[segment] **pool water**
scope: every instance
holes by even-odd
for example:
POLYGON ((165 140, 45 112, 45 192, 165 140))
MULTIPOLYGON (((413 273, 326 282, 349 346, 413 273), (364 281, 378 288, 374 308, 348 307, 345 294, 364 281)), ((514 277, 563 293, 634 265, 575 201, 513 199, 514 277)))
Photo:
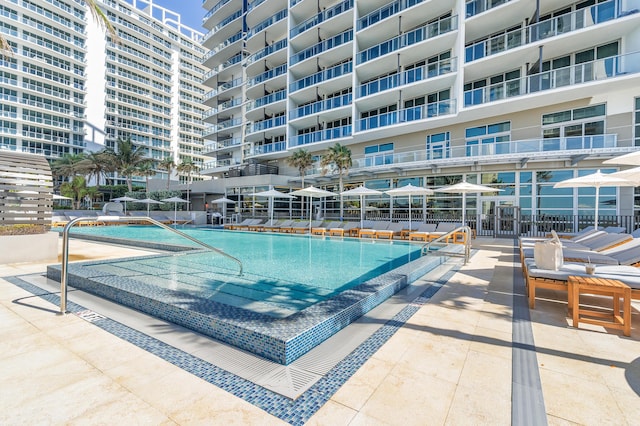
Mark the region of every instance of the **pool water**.
MULTIPOLYGON (((95 270, 131 277, 168 289, 196 293, 215 301, 277 317, 285 317, 409 262, 420 256, 420 248, 406 243, 348 239, 326 239, 317 237, 280 234, 239 232, 216 230, 180 229, 185 233, 241 260, 243 264, 243 275, 238 277, 238 264, 214 252, 185 253, 178 256, 164 257, 155 261, 148 259, 143 262, 136 260, 111 261, 108 266, 96 264, 95 270)), ((198 247, 195 243, 164 229, 145 226, 77 227, 71 234, 85 234, 186 245, 198 247)))

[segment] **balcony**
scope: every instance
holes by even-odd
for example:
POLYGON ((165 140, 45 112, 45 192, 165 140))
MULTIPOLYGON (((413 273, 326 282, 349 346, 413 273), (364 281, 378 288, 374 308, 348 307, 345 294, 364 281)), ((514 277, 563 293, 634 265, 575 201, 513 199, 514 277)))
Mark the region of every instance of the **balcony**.
POLYGON ((352 126, 349 125, 339 127, 321 130, 315 132, 298 135, 290 139, 290 147, 294 147, 319 142, 350 137, 352 134, 352 126))
POLYGON ((405 71, 400 74, 395 74, 383 77, 360 85, 359 89, 359 97, 363 97, 387 90, 446 74, 456 71, 456 58, 450 58, 405 71))
POLYGON ((241 138, 231 138, 223 140, 207 143, 204 148, 204 153, 212 153, 227 149, 231 149, 239 146, 243 143, 241 138))
POLYGON ((353 40, 353 31, 351 29, 325 40, 301 51, 294 54, 290 57, 290 64, 293 65, 311 57, 317 56, 321 53, 350 42, 353 40))
POLYGON ((290 118, 291 120, 326 111, 351 105, 352 101, 352 94, 345 94, 345 95, 334 97, 299 107, 290 112, 290 118))
POLYGON ((396 0, 366 15, 358 20, 358 30, 364 29, 396 14, 403 10, 423 2, 425 0, 396 0))
POLYGON ((256 122, 248 126, 247 132, 248 134, 253 133, 264 131, 273 128, 283 126, 286 124, 286 116, 282 115, 277 117, 272 118, 256 122))
POLYGON ((349 61, 311 75, 295 81, 290 85, 289 92, 292 93, 302 89, 337 77, 351 73, 353 68, 352 61, 349 61))
POLYGON ((361 119, 358 122, 358 131, 363 131, 415 121, 455 113, 455 100, 445 100, 440 102, 417 106, 361 119))
POLYGON ((633 13, 637 13, 637 9, 629 5, 625 7, 618 5, 618 0, 611 0, 540 22, 525 28, 516 29, 470 45, 465 48, 465 62, 471 62, 479 59, 542 40, 600 24, 614 19, 618 19, 633 13))
POLYGON ((352 9, 353 7, 353 0, 346 0, 321 12, 297 25, 290 30, 290 38, 294 38, 294 37, 315 26, 340 14, 352 9))
POLYGON ((254 27, 249 30, 247 34, 247 39, 254 36, 267 28, 272 25, 288 17, 288 9, 283 9, 278 12, 274 15, 263 21, 259 23, 254 27))
POLYGON ((468 165, 476 163, 503 163, 508 161, 519 162, 534 159, 570 159, 575 156, 594 154, 607 154, 618 151, 617 134, 612 134, 601 135, 540 139, 521 140, 477 145, 449 147, 430 151, 425 150, 397 153, 383 153, 358 157, 354 156, 351 171, 359 169, 371 169, 381 172, 412 166, 418 168, 455 166, 468 165))
POLYGON ((474 0, 466 2, 466 17, 468 18, 486 11, 511 1, 512 0, 474 0))
POLYGON ((247 88, 249 88, 281 75, 285 74, 287 70, 287 64, 283 64, 279 66, 264 72, 248 80, 247 88))
POLYGON ((483 104, 513 97, 525 95, 548 90, 577 85, 594 81, 600 81, 633 74, 640 73, 640 51, 627 54, 614 56, 567 67, 561 68, 527 76, 476 89, 464 91, 464 105, 467 106, 483 104))
POLYGON ((286 142, 282 141, 284 142, 268 143, 260 145, 255 145, 249 154, 249 156, 254 156, 272 153, 286 151, 286 142))
POLYGON ((247 58, 247 65, 255 62, 279 50, 286 49, 288 44, 287 39, 282 39, 260 50, 247 58))
POLYGON ((358 53, 358 64, 364 63, 404 48, 444 34, 453 31, 457 30, 457 16, 453 16, 424 26, 405 33, 401 35, 388 40, 358 53))
POLYGON ((263 107, 270 104, 284 100, 287 98, 286 90, 283 89, 265 96, 255 100, 248 103, 247 110, 251 110, 263 107))

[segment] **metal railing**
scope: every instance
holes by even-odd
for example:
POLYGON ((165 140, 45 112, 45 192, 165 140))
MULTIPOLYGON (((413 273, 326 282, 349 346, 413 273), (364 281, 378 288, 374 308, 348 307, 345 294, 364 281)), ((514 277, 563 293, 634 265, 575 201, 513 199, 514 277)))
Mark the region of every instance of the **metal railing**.
MULTIPOLYGON (((60 282, 61 286, 60 297, 60 314, 65 314, 67 310, 67 293, 68 271, 69 241, 69 231, 75 224, 81 221, 88 222, 98 222, 104 220, 104 217, 82 217, 74 218, 65 225, 62 234, 63 241, 62 246, 61 281, 60 282)), ((177 234, 211 251, 215 252, 224 256, 239 264, 239 275, 243 275, 243 266, 240 260, 224 252, 182 232, 158 221, 149 217, 143 216, 135 217, 135 221, 146 221, 177 234)), ((108 216, 109 222, 117 222, 121 218, 117 216, 108 216)))
MULTIPOLYGON (((424 255, 437 254, 439 250, 452 244, 459 244, 459 238, 462 238, 462 243, 464 247, 463 255, 465 266, 468 262, 470 257, 470 252, 472 233, 471 227, 465 226, 461 226, 435 239, 424 244, 421 249, 421 254, 424 255)), ((459 256, 458 253, 447 251, 446 256, 459 256)))

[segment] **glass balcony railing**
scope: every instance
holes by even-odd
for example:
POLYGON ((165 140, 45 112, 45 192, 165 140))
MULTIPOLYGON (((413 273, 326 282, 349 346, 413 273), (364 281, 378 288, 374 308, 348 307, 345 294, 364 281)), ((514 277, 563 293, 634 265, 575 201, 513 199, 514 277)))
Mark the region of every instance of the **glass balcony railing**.
POLYGON ((448 58, 419 67, 407 70, 399 74, 389 75, 360 85, 359 90, 359 97, 363 97, 387 90, 396 88, 405 85, 413 83, 456 71, 456 58, 448 58))
POLYGON ((445 19, 440 20, 410 31, 367 49, 358 53, 358 65, 382 56, 396 51, 402 48, 413 45, 449 32, 457 30, 457 17, 453 16, 445 19))
POLYGON ((363 131, 414 121, 455 113, 455 100, 445 100, 435 103, 427 104, 390 112, 360 119, 358 123, 358 130, 363 131))
POLYGON ((468 18, 486 11, 498 6, 506 3, 511 0, 473 0, 466 2, 466 17, 468 18))
POLYGON ((640 51, 627 54, 614 56, 548 71, 479 88, 464 91, 464 106, 477 105, 552 89, 586 83, 593 81, 605 80, 631 74, 640 73, 640 51))
POLYGON ((358 20, 358 30, 361 30, 398 13, 403 10, 423 2, 425 0, 396 0, 366 15, 358 20))
POLYGON ((225 26, 229 24, 242 16, 242 10, 238 10, 223 20, 213 28, 209 32, 203 36, 201 43, 204 43, 212 36, 225 26))
POLYGON ((291 56, 290 63, 292 65, 331 49, 352 41, 353 39, 353 30, 351 29, 325 40, 301 51, 291 56))
POLYGON ((211 152, 223 149, 242 145, 242 138, 232 138, 230 139, 224 139, 226 140, 212 142, 205 145, 205 152, 211 152))
POLYGON ((250 110, 262 107, 272 103, 284 100, 288 97, 285 89, 283 89, 252 101, 248 103, 247 110, 250 110))
POLYGON ((640 6, 640 2, 619 2, 619 0, 611 0, 546 20, 527 27, 513 30, 470 45, 465 48, 465 62, 470 62, 534 42, 596 25, 637 12, 640 6))
POLYGON ((290 31, 290 39, 317 25, 333 17, 352 9, 354 4, 353 0, 346 0, 325 10, 295 26, 290 31))
POLYGON ((238 53, 229 59, 225 62, 212 69, 203 76, 203 81, 205 81, 212 77, 217 73, 221 72, 229 67, 241 62, 243 58, 242 53, 238 53))
MULTIPOLYGON (((232 0, 221 0, 208 11, 203 18, 202 22, 203 26, 209 18, 222 7, 231 1, 232 0)), ((204 3, 208 0, 203 0, 203 4, 204 3)))
POLYGON ((282 126, 286 124, 286 116, 280 116, 261 121, 255 122, 248 126, 247 133, 253 133, 263 131, 272 128, 282 126))
POLYGON ((352 61, 343 63, 322 71, 316 73, 293 82, 288 89, 290 93, 300 90, 306 87, 312 86, 320 83, 346 74, 351 73, 353 68, 352 61))
POLYGON ((264 48, 252 55, 247 58, 247 65, 257 61, 279 50, 286 49, 288 44, 287 39, 282 39, 264 48))
POLYGON ((298 135, 290 139, 290 147, 300 146, 312 143, 343 138, 348 137, 352 135, 352 126, 349 125, 339 127, 321 130, 315 132, 298 135))
POLYGON ((249 88, 273 78, 285 74, 287 70, 287 64, 282 64, 282 65, 264 72, 248 80, 247 87, 249 88))
POLYGON ((426 161, 436 164, 440 162, 449 162, 453 159, 463 160, 467 158, 470 162, 489 157, 499 162, 500 156, 520 156, 525 155, 533 158, 537 156, 545 157, 562 155, 567 157, 578 152, 598 150, 607 150, 618 147, 617 134, 604 134, 602 135, 580 136, 561 138, 539 139, 520 140, 467 146, 457 146, 438 149, 414 151, 398 153, 382 153, 374 155, 360 156, 354 156, 351 171, 361 168, 368 168, 378 166, 396 167, 403 164, 415 162, 426 161))
POLYGON ((334 97, 327 99, 302 106, 299 107, 290 112, 290 119, 294 119, 329 110, 346 106, 351 105, 352 101, 352 94, 345 94, 345 95, 334 97))
POLYGON ((250 151, 249 155, 257 155, 286 151, 286 142, 282 141, 283 142, 270 143, 261 145, 257 145, 250 151))
POLYGON ((244 34, 240 31, 229 38, 222 43, 212 49, 207 53, 213 55, 214 55, 234 43, 242 39, 244 34))
POLYGON ((247 34, 247 39, 257 34, 272 25, 288 17, 288 9, 284 9, 267 19, 259 23, 254 27, 249 30, 247 34))

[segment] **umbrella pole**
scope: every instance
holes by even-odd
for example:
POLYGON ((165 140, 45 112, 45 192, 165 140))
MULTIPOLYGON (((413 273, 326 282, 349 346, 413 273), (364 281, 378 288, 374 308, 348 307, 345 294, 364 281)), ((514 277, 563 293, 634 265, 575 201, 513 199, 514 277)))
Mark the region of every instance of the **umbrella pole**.
POLYGON ((362 194, 361 199, 361 226, 359 227, 363 228, 364 214, 364 208, 365 210, 364 201, 364 197, 362 194))
POLYGON ((311 234, 311 225, 312 209, 312 205, 313 197, 309 197, 309 201, 308 199, 309 205, 309 234, 311 234))
POLYGON ((465 219, 466 201, 466 194, 467 193, 463 192, 462 197, 462 226, 465 226, 465 219))
POLYGON ((409 230, 413 229, 412 228, 412 204, 411 206, 412 197, 413 196, 409 195, 409 230))
POLYGON ((598 226, 598 217, 599 211, 598 213, 599 207, 599 186, 596 186, 595 206, 595 214, 594 227, 597 232, 598 226))

